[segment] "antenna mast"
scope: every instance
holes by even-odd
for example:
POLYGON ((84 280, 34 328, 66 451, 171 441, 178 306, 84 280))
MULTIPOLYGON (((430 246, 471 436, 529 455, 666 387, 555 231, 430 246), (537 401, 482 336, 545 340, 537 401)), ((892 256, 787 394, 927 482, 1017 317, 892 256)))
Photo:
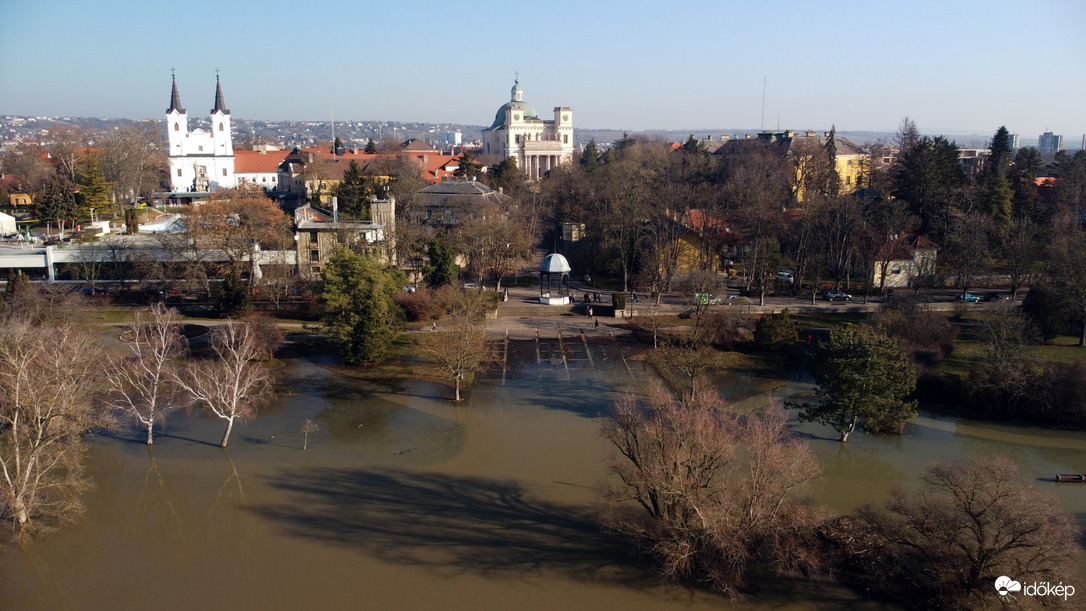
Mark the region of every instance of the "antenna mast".
POLYGON ((764 74, 763 79, 763 92, 761 114, 761 124, 760 129, 764 132, 764 123, 765 101, 767 77, 764 74))

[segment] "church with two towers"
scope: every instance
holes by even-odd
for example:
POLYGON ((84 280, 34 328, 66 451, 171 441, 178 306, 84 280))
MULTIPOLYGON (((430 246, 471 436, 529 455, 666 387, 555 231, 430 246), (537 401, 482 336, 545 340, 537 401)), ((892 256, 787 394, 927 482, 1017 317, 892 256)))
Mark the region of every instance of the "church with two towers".
POLYGON ((166 113, 166 127, 168 134, 168 153, 171 190, 175 192, 206 192, 221 188, 232 188, 237 186, 235 171, 235 159, 231 137, 231 115, 225 104, 218 76, 216 76, 216 88, 213 107, 210 112, 210 132, 203 129, 189 130, 187 111, 182 107, 175 76, 173 80, 170 106, 166 113))

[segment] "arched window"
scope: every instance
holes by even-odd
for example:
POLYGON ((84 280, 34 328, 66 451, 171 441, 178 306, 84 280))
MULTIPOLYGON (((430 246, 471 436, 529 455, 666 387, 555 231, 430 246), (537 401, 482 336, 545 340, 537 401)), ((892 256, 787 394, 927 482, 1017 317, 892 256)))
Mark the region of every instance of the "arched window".
POLYGON ((179 131, 179 123, 175 122, 174 126, 174 130, 177 131, 179 131))
POLYGON ((223 123, 220 122, 218 128, 220 132, 225 130, 224 129, 223 123))

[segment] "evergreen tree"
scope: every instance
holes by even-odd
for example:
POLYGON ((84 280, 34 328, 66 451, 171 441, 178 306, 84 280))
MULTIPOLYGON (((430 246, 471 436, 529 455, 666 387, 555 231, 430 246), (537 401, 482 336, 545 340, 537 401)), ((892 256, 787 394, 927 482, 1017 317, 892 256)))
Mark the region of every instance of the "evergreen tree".
POLYGON ((252 304, 249 283, 241 277, 241 270, 239 265, 234 265, 222 283, 221 289, 217 296, 216 305, 218 312, 225 317, 232 318, 247 314, 252 311, 252 304))
POLYGON ((837 196, 840 190, 840 178, 837 169, 836 162, 837 154, 835 134, 835 125, 832 125, 830 131, 824 146, 828 161, 828 165, 826 179, 826 183, 823 190, 825 195, 830 196, 837 196))
POLYGON ((341 216, 348 218, 366 221, 370 220, 370 198, 371 190, 359 164, 353 158, 344 172, 342 181, 336 186, 335 191, 341 216))
POLYGON ((45 190, 35 196, 34 205, 36 213, 40 219, 49 223, 55 223, 59 225, 75 218, 78 212, 75 194, 70 184, 55 178, 49 184, 45 190))
POLYGON ((427 241, 429 263, 423 268, 423 275, 426 282, 432 287, 436 287, 453 284, 459 279, 460 266, 455 263, 457 251, 451 246, 446 244, 444 234, 439 234, 433 238, 427 241))
POLYGON ((496 190, 501 188, 505 194, 514 196, 520 192, 524 183, 524 174, 519 170, 515 157, 509 157, 493 166, 487 174, 487 181, 489 186, 496 190))
POLYGON ((585 147, 580 158, 580 162, 583 167, 586 174, 591 174, 595 172, 599 164, 599 152, 598 147, 593 137, 585 147))
POLYGON ((101 211, 107 209, 110 204, 110 192, 113 186, 106 181, 99 167, 99 154, 94 151, 89 151, 83 155, 80 171, 80 193, 81 207, 80 214, 89 216, 89 210, 93 209, 101 211))
POLYGON ((366 145, 363 151, 367 154, 376 154, 378 151, 377 146, 374 140, 371 138, 369 138, 366 145))
POLYGON ((902 151, 894 176, 892 194, 907 204, 911 212, 920 219, 920 232, 937 242, 941 240, 952 217, 958 191, 963 185, 965 176, 960 163, 958 146, 940 135, 933 139, 925 137, 908 149, 902 151))
POLYGON ((800 419, 832 426, 841 436, 840 441, 844 443, 858 425, 871 432, 899 432, 905 422, 916 416, 916 402, 904 400, 915 390, 917 376, 915 368, 906 354, 902 352, 895 340, 873 329, 846 325, 834 329, 829 340, 818 347, 808 362, 808 367, 818 386, 815 393, 822 399, 822 403, 789 403, 790 407, 801 407, 800 419))
POLYGON ((994 174, 1006 175, 1011 162, 1011 150, 1009 133, 1005 126, 1001 126, 996 132, 990 144, 990 153, 985 163, 985 171, 994 174))
POLYGON ((464 150, 458 158, 458 167, 454 172, 454 176, 472 178, 477 177, 481 171, 482 165, 476 161, 474 156, 464 150))
POLYGON ((322 318, 335 342, 341 347, 345 362, 355 365, 379 362, 386 358, 393 342, 402 330, 403 313, 393 299, 407 279, 401 271, 383 269, 373 257, 352 252, 341 248, 328 262, 322 271, 322 279, 319 287, 322 318))
POLYGON ((700 144, 693 134, 690 134, 687 141, 679 149, 685 154, 691 155, 700 153, 702 150, 700 144))
POLYGON ((1042 224, 1044 220, 1041 200, 1036 180, 1045 165, 1038 149, 1031 147, 1019 149, 1015 157, 1014 163, 1009 174, 1010 185, 1013 192, 1012 201, 1013 216, 1020 218, 1030 218, 1034 223, 1042 224))

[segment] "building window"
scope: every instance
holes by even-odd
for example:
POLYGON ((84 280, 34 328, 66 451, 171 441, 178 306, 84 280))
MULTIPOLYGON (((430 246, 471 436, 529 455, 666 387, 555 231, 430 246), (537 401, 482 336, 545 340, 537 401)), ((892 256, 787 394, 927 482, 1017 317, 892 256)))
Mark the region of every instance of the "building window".
POLYGON ((220 132, 224 131, 224 127, 223 123, 220 122, 218 128, 220 132))
POLYGON ((310 243, 313 244, 317 244, 318 242, 318 232, 316 231, 311 231, 310 234, 310 243))
POLYGON ((891 274, 897 274, 901 273, 901 270, 900 266, 894 266, 891 270, 891 274))
POLYGON ((174 127, 175 132, 178 131, 179 131, 179 123, 175 122, 174 127))
POLYGON ((320 266, 312 266, 311 269, 312 274, 316 275, 320 275, 321 270, 320 266))
POLYGON ((227 169, 225 168, 223 168, 222 173, 222 174, 225 178, 227 175, 227 169))
POLYGON ((563 144, 569 144, 569 136, 570 135, 567 134, 563 135, 563 144))
POLYGON ((320 256, 320 254, 319 249, 311 249, 310 252, 310 259, 313 260, 319 260, 320 256))
POLYGON ((851 176, 846 176, 846 185, 851 185, 851 176))
POLYGON ((198 151, 201 152, 203 151, 203 147, 202 145, 198 147, 198 151))

